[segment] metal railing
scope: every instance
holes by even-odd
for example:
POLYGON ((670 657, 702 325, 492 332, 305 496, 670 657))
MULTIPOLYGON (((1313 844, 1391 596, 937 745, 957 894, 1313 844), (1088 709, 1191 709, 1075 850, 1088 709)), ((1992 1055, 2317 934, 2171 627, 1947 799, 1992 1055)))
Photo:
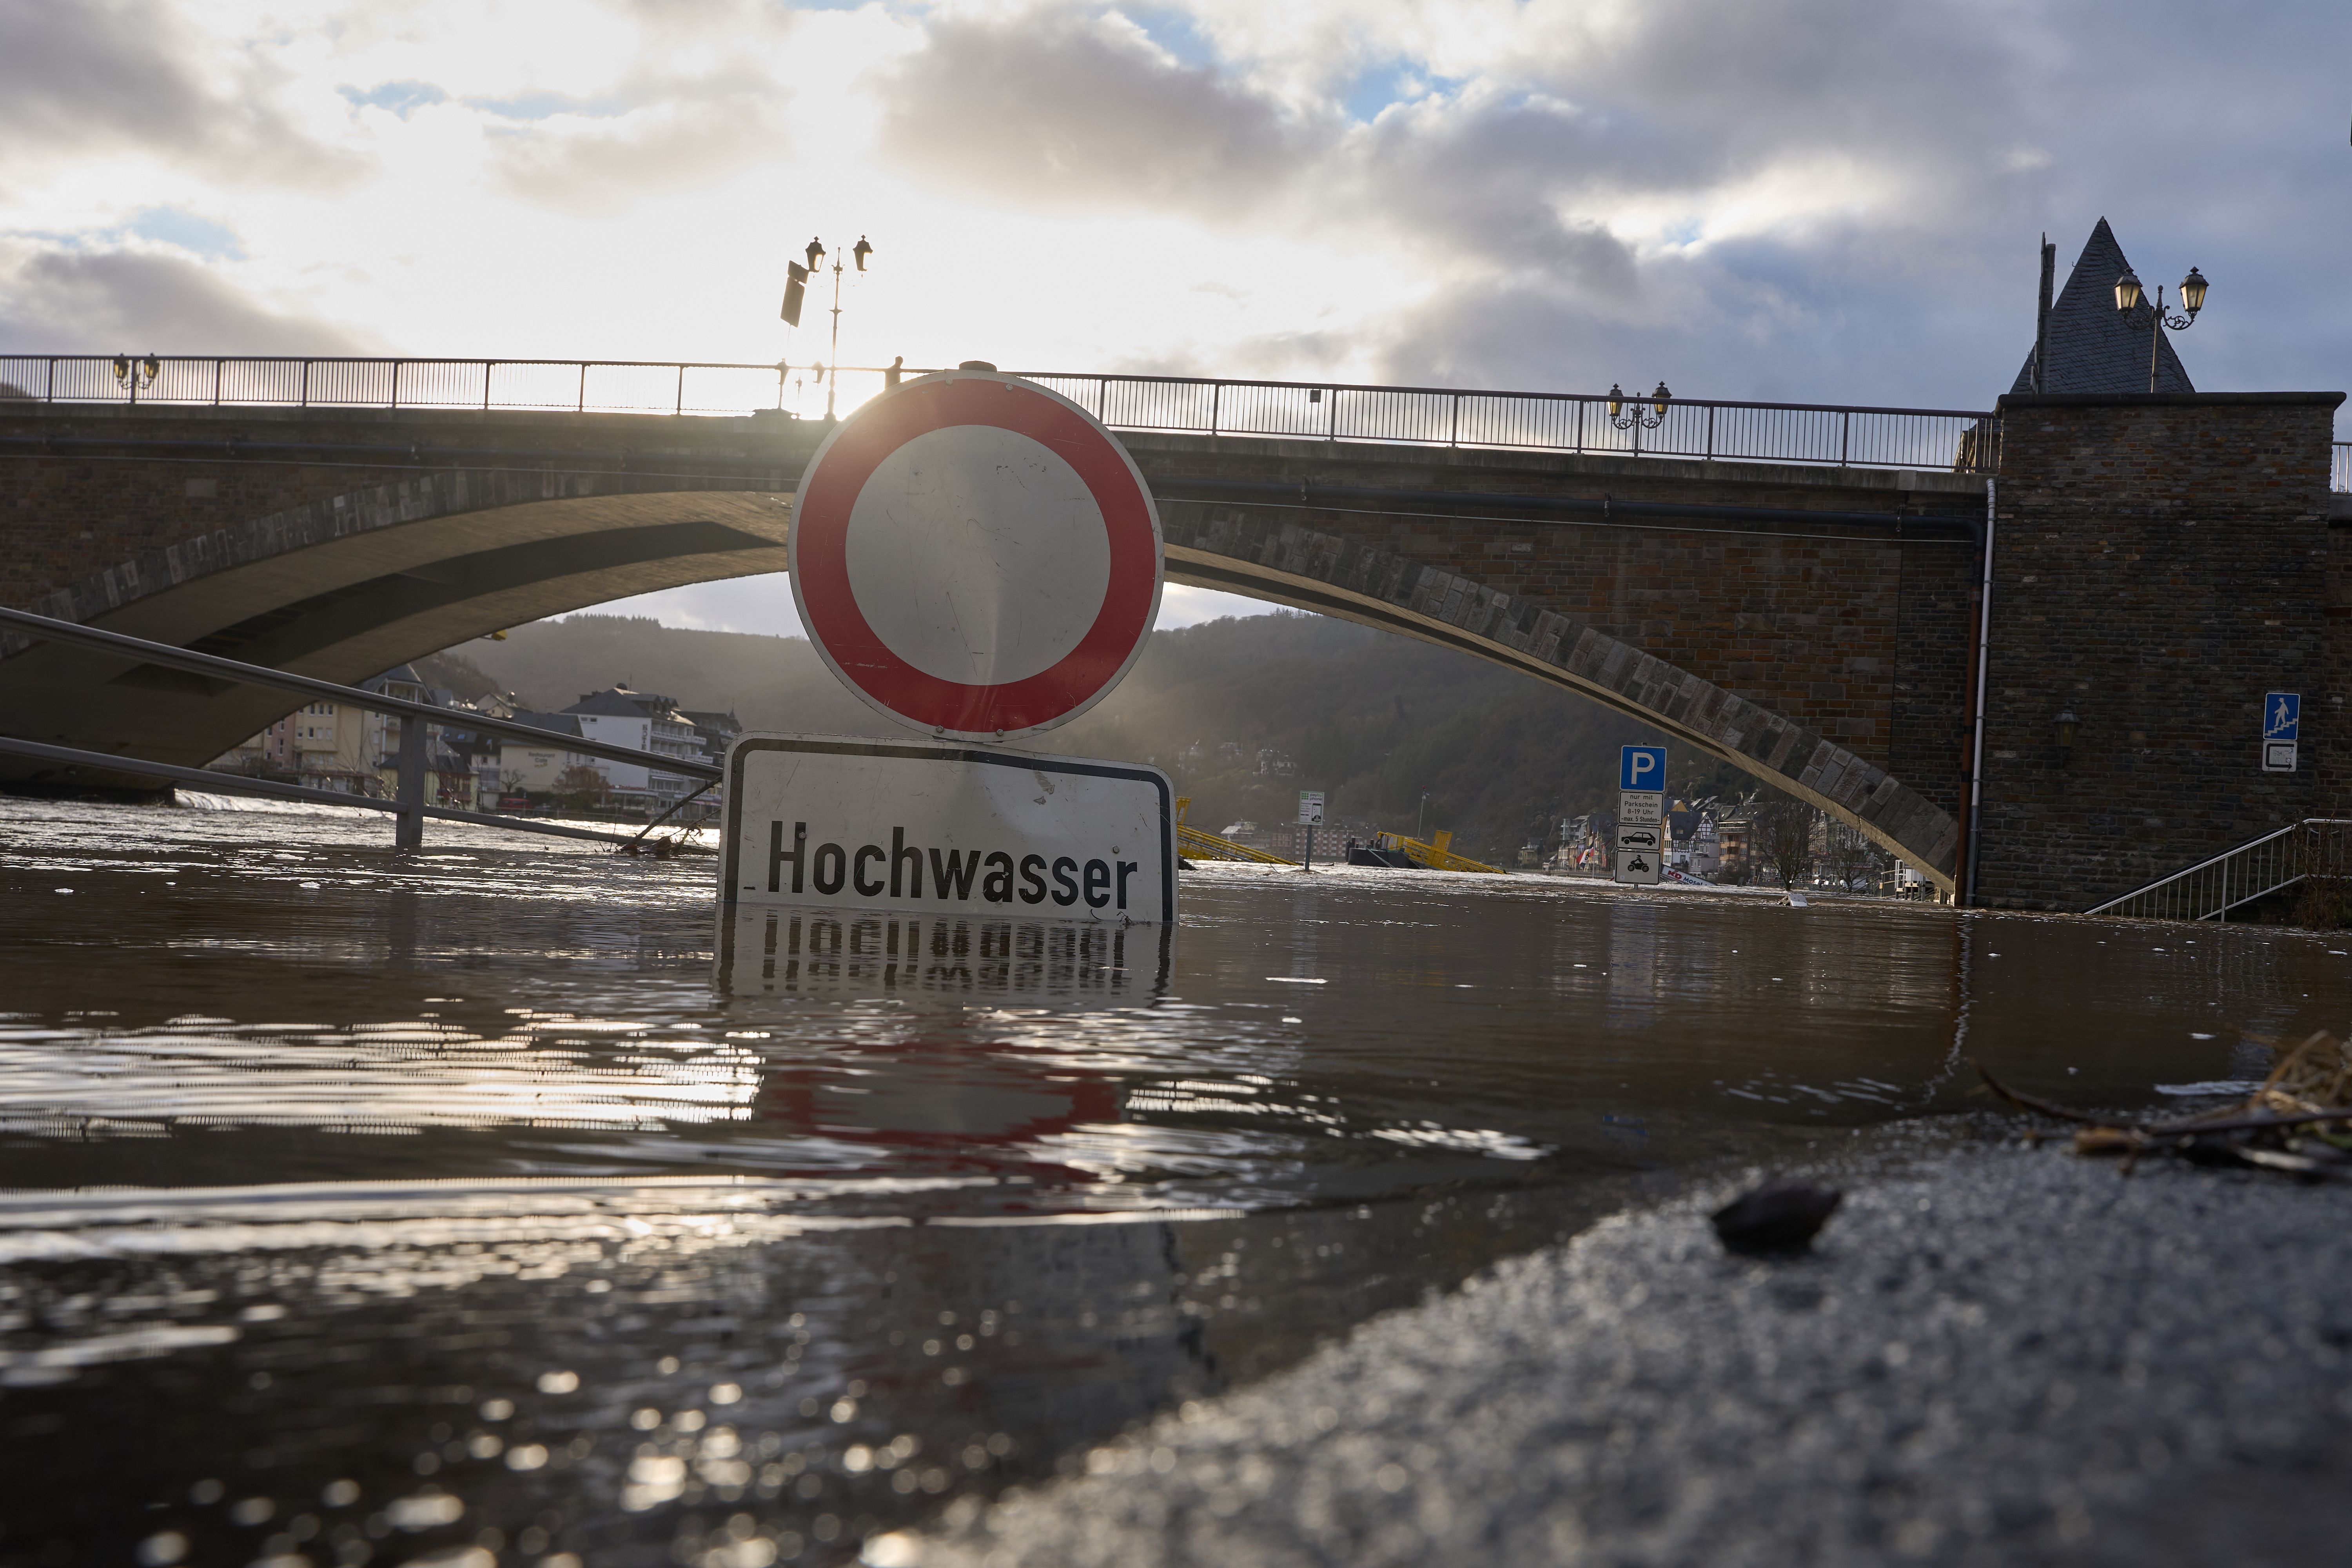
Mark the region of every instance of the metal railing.
MULTIPOLYGON (((1020 373, 1085 406, 1112 428, 1177 433, 1796 463, 1821 466, 1989 471, 1998 464, 1998 419, 1987 412, 1671 399, 1661 416, 1646 398, 1624 398, 1613 417, 1609 395, 1058 372, 1020 373)), ((884 389, 886 372, 878 367, 831 367, 692 362, 197 357, 0 356, 0 402, 329 408, 491 409, 716 416, 822 410, 828 376, 844 413, 884 389)))
POLYGON ((1645 398, 1623 397, 1613 417, 1609 395, 1047 372, 1024 374, 1087 408, 1114 429, 1622 455, 1776 461, 1836 467, 1989 469, 1997 463, 1997 418, 1988 412, 1672 399, 1661 416, 1645 398))
POLYGON ((2084 912, 2132 918, 2226 921, 2230 911, 2315 877, 2342 880, 2352 872, 2352 819, 2310 818, 2265 834, 2093 908, 2084 912))
POLYGON ((392 803, 207 769, 194 770, 124 754, 99 752, 0 734, 0 753, 47 760, 104 773, 200 784, 207 789, 392 812, 400 818, 399 843, 404 848, 419 845, 423 818, 436 817, 525 831, 635 843, 594 831, 505 819, 499 815, 427 806, 423 798, 426 726, 436 724, 548 746, 566 752, 645 766, 667 775, 702 780, 705 790, 723 778, 720 766, 546 730, 512 721, 352 687, 26 612, 0 607, 0 642, 11 634, 28 642, 60 642, 135 658, 167 668, 335 702, 401 718, 400 795, 392 803))

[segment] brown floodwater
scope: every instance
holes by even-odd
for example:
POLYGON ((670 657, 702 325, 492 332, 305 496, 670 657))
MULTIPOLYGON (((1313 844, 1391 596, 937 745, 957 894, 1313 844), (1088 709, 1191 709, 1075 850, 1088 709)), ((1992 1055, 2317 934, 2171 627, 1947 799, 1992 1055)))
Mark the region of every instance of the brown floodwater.
POLYGON ((1976 914, 1898 903, 1612 889, 1547 878, 1213 867, 1185 874, 1176 929, 751 915, 719 940, 708 857, 658 861, 436 823, 422 855, 394 854, 383 821, 308 808, 0 804, 0 1450, 8 1456, 0 1563, 705 1563, 719 1568, 854 1560, 859 1542, 1068 1465, 1129 1422, 1289 1363, 1362 1321, 1710 1167, 1801 1161, 1885 1121, 1974 1109, 1972 1058, 2029 1089, 2088 1106, 2181 1103, 2260 1072, 2268 1038, 2345 1023, 2352 956, 2314 933, 1976 914))

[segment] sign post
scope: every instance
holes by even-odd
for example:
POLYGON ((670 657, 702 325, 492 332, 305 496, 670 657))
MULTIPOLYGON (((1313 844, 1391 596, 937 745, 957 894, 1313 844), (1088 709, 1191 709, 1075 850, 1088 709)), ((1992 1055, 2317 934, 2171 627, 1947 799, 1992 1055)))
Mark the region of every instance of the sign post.
POLYGON ((1666 750, 1663 747, 1628 745, 1621 749, 1621 790, 1613 868, 1614 881, 1627 885, 1657 885, 1666 850, 1664 811, 1666 750))
POLYGON ((1299 795, 1298 822, 1307 828, 1303 870, 1311 870, 1315 830, 1324 820, 1325 794, 1319 791, 1302 791, 1299 795))
MULTIPOLYGON (((796 735, 741 735, 728 752, 719 890, 722 950, 739 903, 981 920, 983 936, 1008 918, 1173 924, 1176 862, 1172 787, 1158 769, 1003 749, 1076 718, 1100 701, 1133 667, 1155 620, 1163 575, 1158 511, 1127 450, 1087 410, 1036 384, 980 369, 921 377, 860 408, 826 436, 803 474, 788 545, 791 590, 803 626, 827 668, 868 708, 920 734, 890 741, 796 735)), ((879 939, 895 953, 896 924, 879 939)))
POLYGON ((2273 691, 2265 694, 2262 738, 2263 768, 2264 772, 2296 772, 2299 745, 2300 693, 2273 691))

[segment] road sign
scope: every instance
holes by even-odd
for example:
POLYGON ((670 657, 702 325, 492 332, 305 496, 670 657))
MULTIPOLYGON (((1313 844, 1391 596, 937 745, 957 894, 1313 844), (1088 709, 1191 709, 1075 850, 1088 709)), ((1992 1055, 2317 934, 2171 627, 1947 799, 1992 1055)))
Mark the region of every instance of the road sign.
POLYGON ((1298 823, 1307 826, 1321 826, 1324 820, 1325 793, 1302 791, 1299 795, 1298 823))
POLYGON ((1661 792, 1665 787, 1666 749, 1662 746, 1627 746, 1621 748, 1621 791, 1661 792))
POLYGON ((730 746, 725 765, 727 813, 720 858, 720 920, 727 928, 737 905, 766 904, 908 914, 1164 923, 1175 918, 1176 860, 1172 789, 1158 769, 949 743, 746 734, 730 746))
POLYGON ((1618 816, 1621 825, 1633 824, 1656 825, 1663 820, 1664 794, 1656 791, 1621 791, 1618 816))
POLYGON ((1003 740, 1049 729, 1083 714, 1118 683, 1140 652, 1155 618, 1162 579, 1158 514, 1142 477, 1122 446, 1085 409, 1038 384, 995 374, 959 372, 920 378, 862 407, 826 437, 807 468, 796 500, 788 554, 794 604, 820 657, 850 690, 878 711, 940 736, 1003 740))
POLYGON ((1657 848, 1624 846, 1622 841, 1615 857, 1613 879, 1621 885, 1656 885, 1661 879, 1662 854, 1657 848))
POLYGON ((2295 742, 2299 740, 2300 694, 2274 691, 2266 694, 2264 701, 2263 738, 2266 742, 2295 742))
POLYGON ((2298 742, 2293 740, 2277 741, 2266 740, 2263 742, 2263 772, 2295 772, 2297 766, 2298 742))

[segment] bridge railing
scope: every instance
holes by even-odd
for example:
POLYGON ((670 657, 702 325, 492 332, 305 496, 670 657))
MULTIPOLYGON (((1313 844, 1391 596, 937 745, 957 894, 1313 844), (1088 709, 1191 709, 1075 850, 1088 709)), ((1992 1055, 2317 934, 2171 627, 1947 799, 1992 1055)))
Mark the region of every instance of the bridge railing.
MULTIPOLYGON (((1661 414, 1646 398, 1624 398, 1613 411, 1608 395, 1080 373, 1025 373, 1091 410, 1112 428, 1214 435, 1797 463, 1811 465, 1987 471, 1997 466, 1999 421, 1990 412, 1672 399, 1661 414)), ((828 380, 844 413, 883 389, 882 369, 693 362, 581 362, 522 360, 79 356, 0 356, 0 401, 306 407, 551 410, 738 416, 762 409, 822 414, 828 380)))
MULTIPOLYGON (((450 408, 737 416, 806 403, 821 414, 829 370, 820 376, 814 366, 697 362, 165 357, 134 360, 125 356, 0 356, 0 401, 348 408, 450 408)), ((837 400, 851 407, 881 390, 883 372, 877 367, 842 367, 837 400)))

